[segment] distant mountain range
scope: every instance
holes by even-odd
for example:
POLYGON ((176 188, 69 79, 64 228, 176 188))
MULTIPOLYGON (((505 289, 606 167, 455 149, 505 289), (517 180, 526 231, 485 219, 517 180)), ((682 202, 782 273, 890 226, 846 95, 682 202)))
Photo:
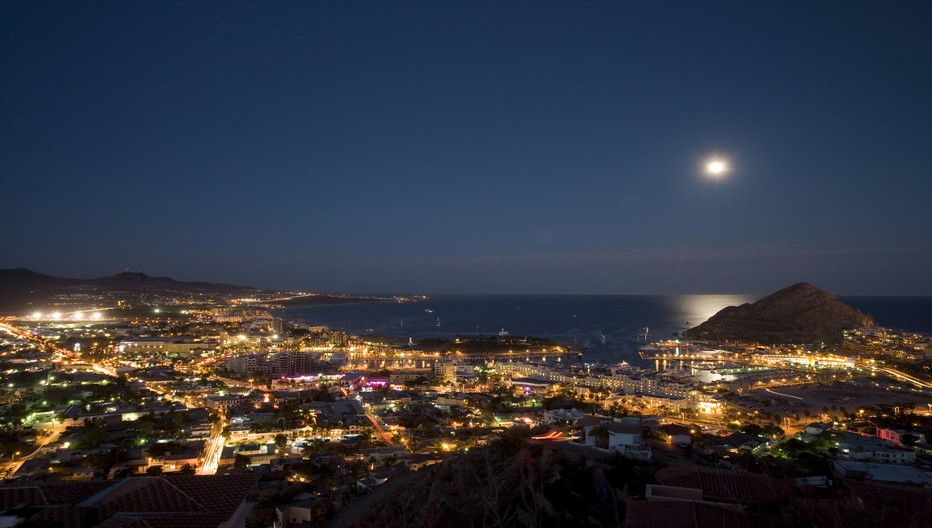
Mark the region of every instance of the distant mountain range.
POLYGON ((732 341, 755 342, 772 344, 781 343, 806 344, 837 344, 843 341, 843 331, 866 326, 873 326, 875 321, 871 317, 841 302, 831 294, 808 283, 803 282, 778 291, 754 303, 726 307, 705 322, 684 332, 685 338, 719 342, 732 341))
POLYGON ((42 274, 23 268, 0 270, 0 312, 20 312, 36 307, 47 307, 52 301, 63 296, 74 296, 83 294, 100 295, 123 293, 133 296, 149 294, 172 295, 191 295, 240 296, 273 292, 250 287, 202 282, 184 282, 165 277, 154 277, 138 272, 125 272, 105 277, 90 279, 61 278, 42 274))

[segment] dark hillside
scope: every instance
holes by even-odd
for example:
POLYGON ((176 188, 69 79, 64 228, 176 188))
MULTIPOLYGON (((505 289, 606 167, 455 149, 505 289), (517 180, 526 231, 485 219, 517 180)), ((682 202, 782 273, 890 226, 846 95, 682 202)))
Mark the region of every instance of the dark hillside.
POLYGON ((739 341, 769 343, 824 344, 837 344, 843 340, 843 331, 874 324, 872 318, 836 299, 833 295, 807 283, 803 282, 778 291, 754 303, 726 307, 700 325, 683 333, 686 338, 720 342, 729 341, 739 341))

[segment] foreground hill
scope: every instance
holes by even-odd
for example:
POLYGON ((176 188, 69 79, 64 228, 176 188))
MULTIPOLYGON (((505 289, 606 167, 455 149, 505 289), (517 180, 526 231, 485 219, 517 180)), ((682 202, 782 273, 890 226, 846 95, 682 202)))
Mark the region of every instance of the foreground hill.
POLYGON ((518 438, 521 428, 513 428, 490 446, 472 449, 445 462, 399 477, 368 497, 343 510, 330 526, 334 528, 373 527, 387 528, 420 527, 450 528, 487 526, 566 527, 590 527, 621 526, 625 506, 620 501, 622 489, 636 487, 642 494, 649 467, 646 463, 627 460, 619 456, 606 456, 600 463, 566 450, 530 445, 518 438))
POLYGON ((843 338, 843 331, 874 324, 872 318, 836 299, 833 295, 810 284, 803 282, 778 291, 754 303, 726 307, 702 324, 683 333, 686 338, 712 341, 747 341, 773 344, 782 343, 813 344, 839 344, 843 338))

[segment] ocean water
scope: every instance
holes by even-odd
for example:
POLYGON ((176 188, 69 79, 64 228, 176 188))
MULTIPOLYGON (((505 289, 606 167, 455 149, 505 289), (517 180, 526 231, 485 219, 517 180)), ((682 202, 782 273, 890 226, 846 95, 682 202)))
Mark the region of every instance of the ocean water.
POLYGON ((932 334, 932 297, 922 297, 918 296, 904 297, 849 297, 843 296, 838 299, 868 315, 873 316, 878 326, 894 329, 928 334, 932 334))
MULTIPOLYGON (((640 365, 637 349, 644 344, 645 328, 648 340, 664 339, 706 320, 724 307, 755 301, 753 296, 729 295, 604 296, 586 295, 438 295, 416 303, 357 303, 337 305, 293 306, 279 311, 278 315, 285 318, 356 334, 420 338, 489 335, 497 335, 504 330, 510 335, 546 337, 563 344, 575 343, 585 348, 585 360, 612 364, 623 360, 640 365)), ((842 297, 842 301, 874 316, 880 326, 932 334, 932 297, 842 297)))

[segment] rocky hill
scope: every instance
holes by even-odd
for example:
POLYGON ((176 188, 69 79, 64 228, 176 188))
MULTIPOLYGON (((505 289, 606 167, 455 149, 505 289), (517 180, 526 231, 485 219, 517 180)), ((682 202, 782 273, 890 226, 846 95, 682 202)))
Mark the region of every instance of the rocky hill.
POLYGON ((343 510, 329 526, 336 528, 350 528, 356 526, 391 528, 398 527, 464 527, 487 526, 510 527, 594 527, 621 526, 625 506, 619 499, 622 489, 637 489, 642 495, 649 467, 647 463, 628 460, 620 456, 609 456, 596 463, 571 449, 530 445, 517 438, 521 428, 515 426, 489 446, 472 449, 445 462, 399 477, 364 499, 343 510))
POLYGON ((803 282, 778 291, 754 303, 726 307, 705 322, 682 333, 687 338, 718 342, 731 341, 762 342, 770 344, 785 343, 808 344, 838 344, 843 340, 843 330, 874 325, 872 318, 836 299, 833 295, 810 284, 803 282))

